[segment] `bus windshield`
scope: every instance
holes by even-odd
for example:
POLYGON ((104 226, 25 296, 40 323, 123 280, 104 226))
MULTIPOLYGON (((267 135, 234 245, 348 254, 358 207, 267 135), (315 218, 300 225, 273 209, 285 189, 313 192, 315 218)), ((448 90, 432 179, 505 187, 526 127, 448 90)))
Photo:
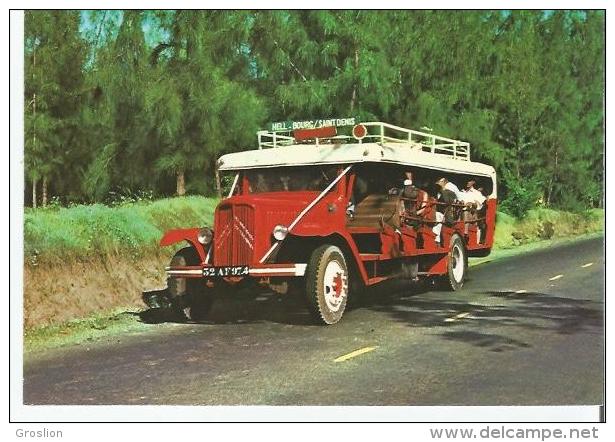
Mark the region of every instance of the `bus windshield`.
POLYGON ((289 167, 279 167, 245 171, 249 184, 249 193, 254 194, 254 193, 296 191, 323 191, 336 177, 340 166, 311 166, 289 167))

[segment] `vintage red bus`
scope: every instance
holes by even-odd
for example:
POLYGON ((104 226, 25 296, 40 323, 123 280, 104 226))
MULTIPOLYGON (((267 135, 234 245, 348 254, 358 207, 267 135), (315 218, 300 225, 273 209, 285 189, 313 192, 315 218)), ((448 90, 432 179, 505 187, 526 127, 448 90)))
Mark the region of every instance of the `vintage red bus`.
POLYGON ((217 205, 213 226, 167 231, 161 240, 162 247, 186 241, 188 246, 178 251, 167 268, 169 300, 194 320, 204 319, 210 309, 216 292, 228 292, 243 284, 288 284, 303 291, 310 311, 318 323, 335 324, 342 317, 348 300, 363 288, 394 277, 416 280, 428 278, 442 282, 454 291, 461 288, 466 277, 468 257, 488 255, 493 244, 497 198, 496 173, 492 166, 470 161, 470 147, 468 143, 378 122, 356 124, 349 135, 339 135, 334 120, 298 125, 277 124, 278 131, 258 132, 259 149, 226 154, 218 160, 220 174, 231 174, 232 184, 227 196, 217 205), (472 191, 484 196, 477 202, 469 202, 458 189, 473 183, 472 191), (442 197, 450 187, 457 201, 442 202, 442 197))

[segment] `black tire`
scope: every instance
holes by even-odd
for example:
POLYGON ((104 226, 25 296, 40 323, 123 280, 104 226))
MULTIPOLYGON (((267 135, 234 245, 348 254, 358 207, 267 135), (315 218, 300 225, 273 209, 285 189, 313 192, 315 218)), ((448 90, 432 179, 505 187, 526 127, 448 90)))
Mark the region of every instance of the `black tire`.
POLYGON ((347 298, 346 310, 351 310, 359 308, 366 305, 369 302, 367 290, 367 286, 363 282, 360 276, 358 271, 352 264, 350 270, 348 293, 352 293, 351 297, 347 298))
MULTIPOLYGON (((213 305, 213 289, 207 287, 202 278, 178 278, 172 277, 167 279, 168 292, 170 296, 172 305, 179 315, 194 321, 200 321, 206 318, 213 305)), ((198 254, 192 247, 186 247, 178 251, 171 260, 170 266, 183 266, 198 265, 200 261, 198 254)))
POLYGON ((468 257, 463 240, 460 235, 454 234, 451 238, 450 246, 448 255, 447 272, 445 279, 446 287, 450 290, 456 291, 462 288, 467 274, 468 264, 468 257))
POLYGON ((345 310, 348 298, 348 284, 349 278, 348 267, 343 252, 339 247, 327 244, 316 248, 312 253, 306 271, 306 295, 309 310, 315 321, 321 324, 330 325, 337 323, 341 318, 345 310))

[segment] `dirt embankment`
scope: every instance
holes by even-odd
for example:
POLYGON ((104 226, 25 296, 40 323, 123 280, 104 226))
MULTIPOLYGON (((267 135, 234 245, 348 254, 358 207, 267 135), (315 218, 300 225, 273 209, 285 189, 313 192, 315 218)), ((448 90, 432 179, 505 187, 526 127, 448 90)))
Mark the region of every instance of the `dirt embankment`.
POLYGON ((160 256, 151 256, 133 261, 111 256, 95 261, 32 266, 26 263, 24 267, 24 325, 26 329, 64 322, 85 317, 119 307, 142 305, 141 294, 143 290, 164 287, 166 282, 163 268, 168 264, 169 257, 161 254, 160 256))

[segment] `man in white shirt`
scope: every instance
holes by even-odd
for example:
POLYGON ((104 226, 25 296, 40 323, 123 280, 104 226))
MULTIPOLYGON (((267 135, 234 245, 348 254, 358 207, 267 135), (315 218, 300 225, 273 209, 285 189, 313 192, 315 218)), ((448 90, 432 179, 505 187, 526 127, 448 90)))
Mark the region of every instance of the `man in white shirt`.
MULTIPOLYGON (((445 222, 449 224, 458 221, 461 214, 459 213, 458 206, 454 204, 457 201, 461 201, 462 194, 454 183, 448 181, 446 178, 443 177, 436 181, 436 183, 439 187, 440 191, 437 196, 438 201, 442 204, 438 206, 438 211, 442 212, 445 222)), ((436 213, 436 217, 439 218, 439 217, 436 213)))
POLYGON ((484 203, 486 199, 481 192, 474 188, 476 183, 474 179, 467 182, 465 189, 461 192, 461 196, 460 200, 467 204, 469 203, 475 205, 477 210, 481 210, 484 203))
POLYGON ((452 191, 455 195, 457 200, 461 200, 462 194, 458 187, 453 183, 447 180, 446 178, 442 177, 435 183, 439 185, 441 189, 444 189, 452 191))
MULTIPOLYGON (((466 205, 463 214, 463 218, 465 222, 465 232, 467 235, 469 224, 477 221, 477 211, 481 210, 486 199, 484 195, 474 187, 476 183, 475 180, 469 180, 466 185, 465 189, 461 193, 460 201, 463 201, 466 205)), ((478 237, 480 240, 480 228, 478 231, 478 237)))

